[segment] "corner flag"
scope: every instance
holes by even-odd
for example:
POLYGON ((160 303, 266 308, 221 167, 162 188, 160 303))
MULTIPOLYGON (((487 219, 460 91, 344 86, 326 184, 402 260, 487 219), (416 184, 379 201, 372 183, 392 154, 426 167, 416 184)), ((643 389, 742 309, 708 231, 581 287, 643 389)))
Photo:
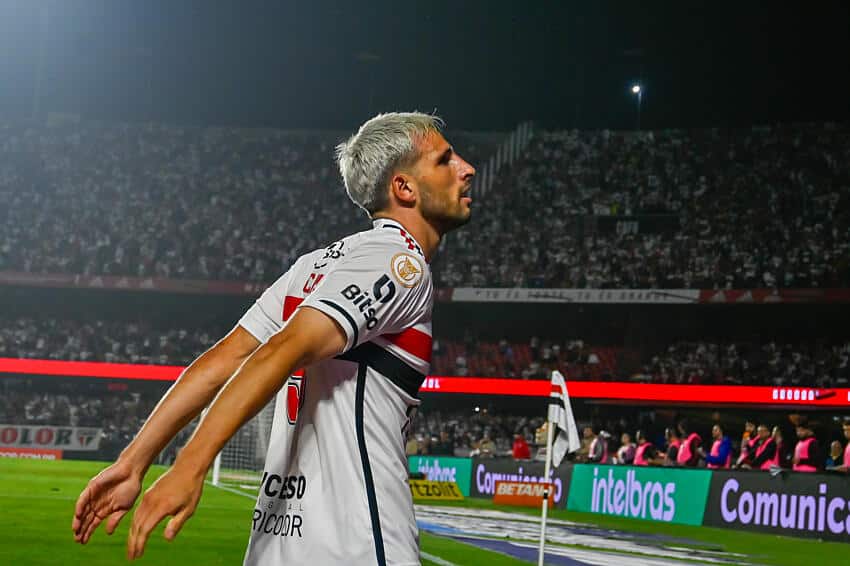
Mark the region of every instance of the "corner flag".
POLYGON ((538 566, 543 566, 545 554, 545 536, 548 511, 548 490, 551 484, 550 475, 550 465, 558 466, 567 452, 576 452, 580 446, 580 441, 567 390, 564 376, 556 370, 551 373, 551 383, 549 401, 547 433, 547 448, 544 472, 546 480, 546 489, 542 500, 541 523, 538 557, 538 566))
POLYGON ((549 423, 556 425, 556 436, 552 448, 552 463, 556 467, 560 464, 566 453, 577 451, 581 445, 564 377, 561 373, 556 370, 552 372, 548 416, 549 423))

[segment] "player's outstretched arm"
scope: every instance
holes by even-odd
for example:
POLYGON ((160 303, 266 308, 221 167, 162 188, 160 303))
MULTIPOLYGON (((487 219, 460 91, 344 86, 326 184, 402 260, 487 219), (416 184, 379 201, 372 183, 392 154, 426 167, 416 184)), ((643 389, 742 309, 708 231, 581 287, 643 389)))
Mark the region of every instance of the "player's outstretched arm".
POLYGON ((234 330, 186 368, 178 380, 157 405, 138 434, 121 454, 116 462, 93 478, 79 496, 72 521, 72 528, 76 541, 85 544, 102 521, 106 519, 106 532, 111 535, 121 519, 132 506, 141 490, 142 479, 156 456, 183 427, 198 415, 250 354, 256 350, 260 342, 244 329, 238 326, 234 330))
POLYGON ((127 555, 130 560, 142 556, 148 537, 153 529, 167 516, 172 516, 165 529, 165 538, 172 541, 185 522, 194 512, 202 492, 204 478, 216 455, 239 428, 259 411, 284 384, 289 375, 296 369, 336 355, 346 347, 347 339, 345 332, 327 315, 310 307, 301 307, 284 328, 251 356, 222 390, 187 444, 178 456, 173 467, 156 481, 146 492, 134 514, 128 540, 127 555))

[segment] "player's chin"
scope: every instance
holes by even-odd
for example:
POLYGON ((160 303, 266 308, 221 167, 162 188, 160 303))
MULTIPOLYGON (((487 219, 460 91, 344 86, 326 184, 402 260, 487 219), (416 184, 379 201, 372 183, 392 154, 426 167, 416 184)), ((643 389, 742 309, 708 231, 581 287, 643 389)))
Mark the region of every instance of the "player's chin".
POLYGON ((457 216, 457 220, 456 227, 462 226, 466 224, 471 220, 472 216, 472 211, 470 205, 465 205, 457 216))

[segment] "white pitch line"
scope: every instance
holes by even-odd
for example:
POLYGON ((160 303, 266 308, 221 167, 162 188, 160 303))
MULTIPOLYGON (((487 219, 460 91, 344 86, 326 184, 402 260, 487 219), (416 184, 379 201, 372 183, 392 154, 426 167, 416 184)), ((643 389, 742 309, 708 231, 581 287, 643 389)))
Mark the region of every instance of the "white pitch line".
POLYGON ((420 556, 425 559, 441 566, 457 566, 453 563, 445 560, 437 556, 424 552, 420 550, 420 556))
POLYGON ((232 493, 253 499, 256 499, 256 495, 252 495, 236 489, 227 487, 226 486, 216 485, 211 482, 207 481, 206 484, 219 489, 232 493))

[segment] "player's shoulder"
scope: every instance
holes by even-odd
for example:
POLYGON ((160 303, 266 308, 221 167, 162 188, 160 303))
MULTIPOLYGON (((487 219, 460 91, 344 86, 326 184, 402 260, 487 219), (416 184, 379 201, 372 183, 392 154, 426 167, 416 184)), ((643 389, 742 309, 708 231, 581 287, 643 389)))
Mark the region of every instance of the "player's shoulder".
POLYGON ((387 219, 376 220, 372 230, 362 232, 358 243, 359 255, 363 261, 372 264, 374 268, 390 271, 396 280, 405 287, 416 287, 422 279, 430 280, 430 270, 420 246, 410 234, 397 222, 387 219))

